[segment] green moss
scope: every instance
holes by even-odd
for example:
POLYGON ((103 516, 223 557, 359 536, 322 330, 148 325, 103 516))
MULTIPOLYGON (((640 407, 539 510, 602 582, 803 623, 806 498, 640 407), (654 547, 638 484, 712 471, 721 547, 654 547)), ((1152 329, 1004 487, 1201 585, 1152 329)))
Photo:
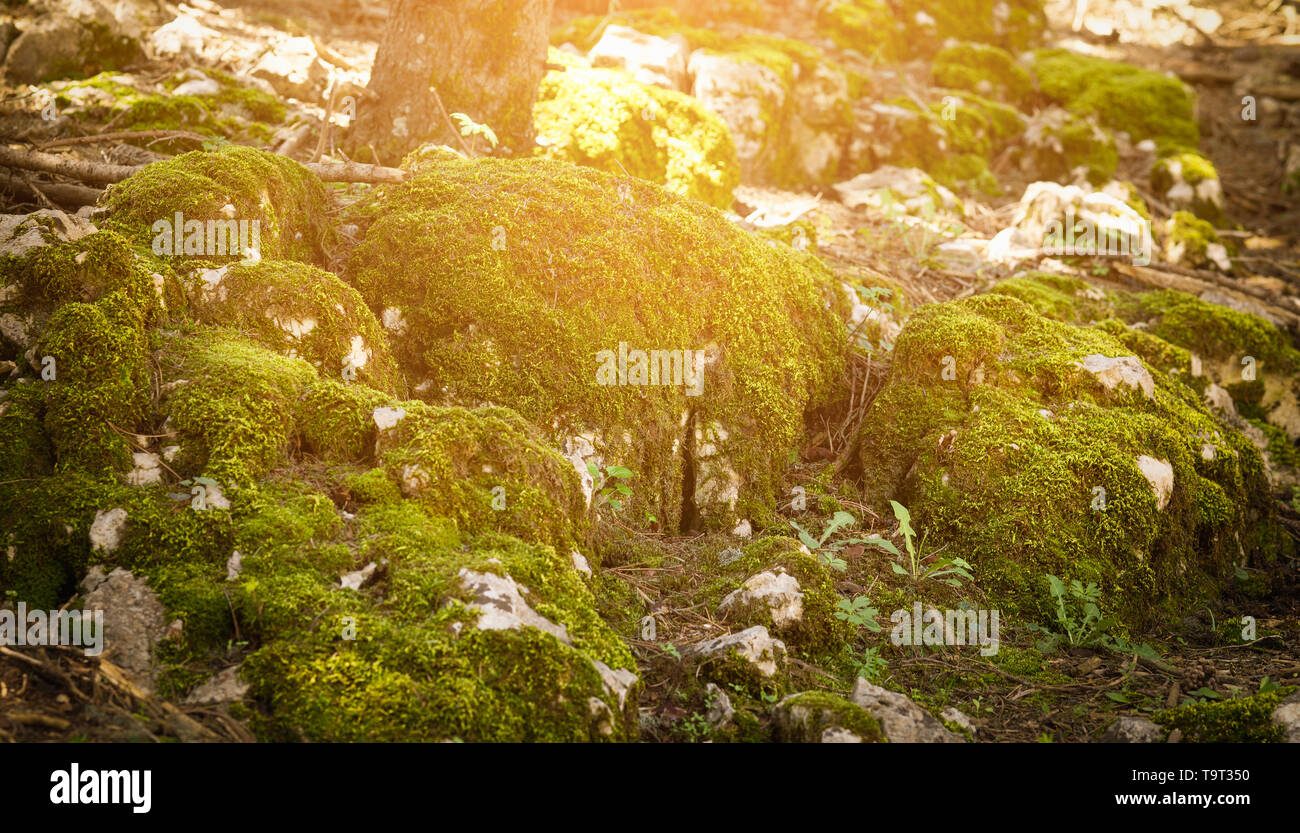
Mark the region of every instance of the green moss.
POLYGON ((1088 323, 1108 314, 1110 309, 1105 300, 1105 295, 1080 278, 1074 276, 1038 271, 1029 271, 1014 276, 998 283, 991 288, 990 292, 1014 297, 1030 305, 1041 314, 1067 323, 1088 323))
POLYGON ((241 330, 269 350, 305 359, 316 367, 322 376, 349 382, 358 382, 387 393, 397 393, 402 385, 380 324, 355 289, 332 274, 302 263, 264 260, 252 267, 237 264, 218 270, 196 270, 191 277, 192 314, 202 323, 241 330))
POLYGON ((135 432, 148 412, 150 397, 150 376, 143 327, 143 312, 122 289, 92 303, 68 303, 56 310, 35 348, 42 363, 51 356, 53 375, 45 401, 45 426, 61 470, 83 470, 100 474, 128 467, 130 446, 122 433, 135 432))
POLYGON ((1071 53, 1063 49, 1035 51, 1033 67, 1043 94, 1065 106, 1070 112, 1096 115, 1105 127, 1128 132, 1134 143, 1146 139, 1165 139, 1193 146, 1198 143, 1199 133, 1193 112, 1194 96, 1177 78, 1139 68, 1133 65, 1071 53))
POLYGON ((1100 330, 1048 320, 1014 297, 979 296, 963 301, 923 308, 911 318, 897 341, 890 380, 863 421, 861 457, 866 497, 878 505, 892 497, 911 508, 916 528, 929 533, 931 544, 974 563, 978 585, 1005 610, 1049 619, 1045 574, 1096 582, 1104 589, 1104 607, 1133 629, 1174 613, 1182 604, 1212 595, 1239 554, 1235 539, 1254 526, 1271 524, 1260 460, 1248 442, 1207 413, 1194 389, 1156 370, 1153 400, 1126 386, 1107 393, 1074 363, 1086 355, 1129 356, 1133 351, 1100 330), (1142 454, 1166 461, 1174 468, 1175 487, 1169 504, 1161 511, 1135 461, 1142 454), (1205 443, 1217 448, 1213 461, 1201 456, 1205 443), (1097 509, 1098 486, 1104 490, 1105 510, 1097 509))
POLYGON ((695 444, 696 504, 722 524, 734 513, 759 512, 774 502, 775 470, 798 438, 805 406, 824 398, 843 360, 843 294, 826 268, 809 256, 767 244, 735 227, 719 213, 642 182, 554 161, 437 160, 406 184, 379 188, 358 213, 366 234, 346 273, 374 311, 403 316, 410 326, 391 337, 399 364, 420 396, 436 403, 505 404, 539 427, 558 445, 586 433, 604 461, 625 465, 637 474, 631 507, 639 517, 644 508, 670 528, 691 515, 690 496, 683 507, 684 444, 695 444), (601 385, 601 356, 616 357, 621 342, 626 350, 692 350, 715 356, 694 396, 685 385, 601 385), (499 198, 510 193, 523 211, 508 210, 499 198))
POLYGON ((819 33, 829 37, 841 48, 855 51, 874 61, 880 62, 894 60, 900 57, 900 31, 898 21, 888 6, 879 0, 851 0, 847 2, 821 4, 818 11, 817 26, 819 33))
MULTIPOLYGON (((172 246, 174 214, 181 213, 187 226, 192 222, 204 224, 205 232, 212 222, 235 220, 259 223, 260 255, 263 259, 322 263, 335 234, 330 223, 330 197, 324 185, 309 171, 288 158, 240 146, 230 146, 214 152, 196 151, 151 164, 122 183, 112 186, 103 201, 109 213, 109 227, 140 244, 153 247, 154 253, 215 259, 217 252, 205 251, 197 255, 186 255, 172 246), (235 211, 222 211, 228 205, 235 211)), ((186 247, 193 229, 186 229, 186 247)), ((232 253, 231 259, 243 257, 232 253)))
POLYGON ((823 732, 828 729, 837 728, 851 732, 866 742, 886 742, 877 720, 868 712, 845 698, 828 692, 816 691, 806 691, 788 696, 773 708, 777 726, 777 740, 784 742, 820 742, 823 732))
POLYGON ((935 82, 940 86, 966 90, 989 96, 1018 107, 1022 105, 1033 92, 1033 84, 1027 71, 1019 65, 1011 54, 1000 48, 979 43, 961 42, 945 47, 933 59, 932 69, 935 82))
POLYGON ((1285 687, 1274 691, 1233 700, 1192 703, 1156 713, 1153 720, 1170 730, 1180 729, 1186 741, 1206 743, 1241 743, 1282 742, 1284 738, 1283 729, 1272 721, 1272 713, 1281 700, 1293 691, 1295 687, 1285 687))
POLYGON ((345 482, 351 499, 361 504, 382 503, 392 503, 401 499, 399 485, 382 468, 375 468, 349 476, 345 482))
POLYGON ((593 69, 564 52, 552 51, 551 62, 564 64, 565 70, 548 73, 542 81, 535 110, 536 130, 548 143, 541 152, 547 157, 566 160, 616 174, 621 172, 663 185, 674 193, 693 197, 720 208, 730 208, 733 190, 740 178, 734 143, 724 122, 688 95, 637 82, 624 73, 607 69, 593 69))
POLYGON ((1289 374, 1300 368, 1300 355, 1287 337, 1269 322, 1255 315, 1208 302, 1188 294, 1172 290, 1161 290, 1139 295, 1137 315, 1153 321, 1150 332, 1172 343, 1189 349, 1206 358, 1235 361, 1245 355, 1252 356, 1271 373, 1289 374))

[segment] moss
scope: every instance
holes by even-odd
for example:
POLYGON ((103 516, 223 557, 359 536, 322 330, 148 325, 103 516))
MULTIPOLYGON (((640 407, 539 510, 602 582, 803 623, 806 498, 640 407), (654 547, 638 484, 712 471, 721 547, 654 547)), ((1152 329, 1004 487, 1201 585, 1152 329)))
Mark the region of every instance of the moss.
MULTIPOLYGON (((335 234, 330 223, 330 196, 318 177, 288 158, 240 146, 229 146, 214 152, 196 151, 154 163, 109 190, 103 201, 109 213, 109 227, 162 255, 195 257, 173 249, 175 213, 181 214, 187 227, 192 222, 203 224, 205 232, 216 222, 235 220, 258 223, 261 259, 322 263, 335 234), (228 205, 235 211, 222 211, 228 205)), ((194 228, 186 228, 185 247, 200 239, 194 228)), ((200 258, 212 259, 219 254, 209 250, 205 234, 200 258)), ((237 252, 230 259, 242 258, 237 252)))
POLYGON ((150 378, 143 327, 143 312, 122 289, 92 303, 68 303, 56 310, 35 348, 38 358, 52 357, 54 376, 45 399, 45 426, 61 470, 83 470, 100 474, 128 467, 130 446, 122 434, 135 432, 149 410, 150 378))
POLYGON ((855 51, 876 62, 890 61, 901 57, 900 38, 901 33, 897 19, 888 6, 879 0, 850 0, 850 2, 829 3, 819 6, 816 24, 819 33, 829 37, 841 48, 855 51))
POLYGON ((1023 128, 1023 118, 1012 108, 972 93, 961 93, 930 104, 924 109, 910 98, 894 98, 887 103, 914 113, 915 117, 899 119, 889 127, 894 137, 889 155, 873 162, 920 168, 933 176, 937 181, 950 188, 975 190, 996 195, 1002 191, 989 169, 988 159, 1002 150, 1023 128))
POLYGON ((774 501, 774 471, 797 439, 805 406, 824 398, 843 360, 843 296, 827 269, 810 256, 771 246, 736 228, 719 213, 642 182, 547 160, 516 161, 440 159, 406 184, 380 187, 358 212, 366 239, 355 250, 346 275, 374 310, 410 322, 391 338, 399 364, 421 397, 439 404, 506 404, 543 429, 556 445, 587 433, 603 461, 627 466, 637 474, 631 508, 640 516, 644 508, 670 528, 691 515, 690 498, 683 506, 684 444, 696 443, 696 503, 721 526, 732 513, 760 512, 774 501), (602 384, 596 370, 621 348, 628 350, 691 350, 714 356, 693 396, 686 384, 634 385, 602 384), (506 210, 498 195, 510 193, 526 211, 506 210), (740 483, 734 505, 726 499, 732 483, 740 483))
POLYGON ((193 316, 205 324, 238 329, 252 337, 260 345, 281 354, 301 357, 315 366, 323 377, 361 383, 389 394, 398 393, 402 384, 381 327, 356 290, 332 274, 302 263, 264 260, 252 267, 236 264, 220 270, 196 270, 190 278, 193 316))
POLYGON ((1030 271, 1019 274, 995 284, 989 291, 993 293, 1008 295, 1029 304, 1039 313, 1058 320, 1070 323, 1087 323, 1106 316, 1111 311, 1104 294, 1076 276, 1037 271, 1030 271))
POLYGON ((1157 160, 1151 171, 1150 184, 1153 192, 1176 205, 1186 205, 1196 217, 1208 222, 1212 226, 1224 227, 1227 223, 1224 213, 1218 174, 1210 160, 1198 153, 1187 151, 1157 160), (1193 190, 1189 197, 1170 193, 1171 189, 1183 182, 1193 190))
POLYGON ((867 742, 887 742, 874 716, 852 702, 838 695, 821 691, 807 691, 788 696, 773 708, 777 726, 777 740, 784 742, 820 742, 823 732, 833 728, 847 730, 867 742))
POLYGON ((54 462, 54 450, 44 430, 45 401, 48 385, 28 380, 10 386, 0 387, 0 448, 5 450, 0 456, 0 483, 51 474, 54 462))
POLYGON ((1296 689, 1285 687, 1274 691, 1233 700, 1192 703, 1159 712, 1153 717, 1154 721, 1170 730, 1180 729, 1186 741, 1206 743, 1241 743, 1282 742, 1284 738, 1283 728, 1272 721, 1272 713, 1282 699, 1296 689))
POLYGON ((345 482, 350 498, 360 504, 385 503, 393 503, 401 499, 399 484, 381 468, 374 468, 349 476, 345 482))
POLYGON ((1019 108, 1033 92, 1033 84, 1027 71, 1005 50, 985 44, 961 42, 943 48, 933 59, 932 70, 935 82, 940 86, 966 90, 995 98, 1019 108))
MULTIPOLYGON (((216 95, 177 95, 171 92, 186 79, 183 73, 164 80, 158 92, 139 89, 123 82, 125 77, 106 72, 87 79, 59 86, 61 93, 69 103, 83 102, 75 111, 76 117, 97 122, 112 121, 114 129, 124 131, 182 130, 241 143, 266 142, 273 134, 270 126, 285 121, 285 106, 273 96, 260 90, 243 86, 229 74, 208 68, 202 74, 219 84, 216 95), (103 95, 86 95, 86 91, 97 91, 103 95)), ((151 146, 153 150, 174 151, 194 146, 191 139, 154 142, 151 146)))
POLYGON ((1114 130, 1126 131, 1134 142, 1149 139, 1164 139, 1195 146, 1200 138, 1194 115, 1194 95, 1176 78, 1128 64, 1075 54, 1061 48, 1034 52, 1033 69, 1043 94, 1075 113, 1096 115, 1104 126, 1114 130))
POLYGON ((731 206, 733 188, 739 184, 740 173, 731 136, 723 121, 688 95, 637 82, 624 73, 607 69, 593 69, 564 52, 552 51, 551 62, 564 64, 565 70, 548 73, 542 80, 535 109, 536 130, 549 142, 541 152, 551 158, 562 159, 616 174, 622 172, 665 186, 669 190, 725 209, 731 206))
POLYGON ((890 380, 863 421, 861 458, 866 496, 877 505, 892 497, 911 508, 916 529, 929 532, 931 544, 972 562, 979 586, 1008 613, 1049 618, 1046 573, 1101 585, 1105 609, 1131 629, 1174 615, 1179 605, 1214 594, 1238 554, 1236 539, 1254 526, 1272 524, 1259 457, 1244 439, 1209 415, 1194 390, 1157 370, 1153 400, 1128 387, 1106 392, 1074 364, 1087 354, 1123 356, 1133 352, 1103 331, 1048 320, 1014 297, 984 296, 922 309, 911 318, 897 341, 890 380), (1161 511, 1135 461, 1142 454, 1170 462, 1176 484, 1169 504, 1161 511), (1215 460, 1204 460, 1200 450, 1207 443, 1217 447, 1215 460), (1105 510, 1096 509, 1097 487, 1104 489, 1105 510))
POLYGON ((225 483, 247 484, 271 469, 284 455, 295 424, 295 402, 316 374, 305 361, 275 354, 230 331, 211 330, 172 340, 167 349, 163 367, 164 378, 176 384, 162 405, 181 450, 173 466, 182 474, 204 474, 225 483))
POLYGON ((1152 321, 1150 332, 1174 344, 1184 347, 1210 359, 1235 361, 1245 355, 1252 356, 1271 373, 1290 374, 1300 368, 1300 355, 1287 337, 1269 322, 1255 315, 1208 302, 1191 295, 1173 290, 1160 290, 1139 295, 1137 315, 1152 321))

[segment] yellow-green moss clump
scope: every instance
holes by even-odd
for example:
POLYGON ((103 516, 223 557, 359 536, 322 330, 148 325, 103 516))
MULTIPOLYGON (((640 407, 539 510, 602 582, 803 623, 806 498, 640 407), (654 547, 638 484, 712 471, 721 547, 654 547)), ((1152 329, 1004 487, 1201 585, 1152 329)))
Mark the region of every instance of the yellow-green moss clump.
POLYGON ((356 290, 333 274, 299 262, 265 260, 250 266, 234 264, 213 268, 196 268, 189 274, 190 310, 196 320, 216 326, 235 328, 250 335, 257 343, 278 353, 300 357, 311 363, 323 377, 362 384, 391 394, 400 392, 400 379, 383 330, 356 290))
POLYGON ((875 717, 861 707, 841 696, 825 691, 807 691, 788 696, 772 707, 776 740, 789 743, 822 743, 824 733, 831 731, 849 732, 865 742, 885 742, 885 738, 875 717))
POLYGON ((733 189, 740 179, 734 144, 725 123, 688 95, 641 83, 617 70, 591 68, 586 62, 554 49, 550 61, 564 65, 565 70, 549 72, 542 80, 535 109, 535 126, 545 145, 541 154, 614 173, 625 173, 665 186, 669 191, 698 199, 722 209, 731 207, 733 189))
POLYGON ((1024 104, 1033 91, 1033 83, 1027 71, 1005 50, 985 44, 961 42, 946 47, 936 54, 932 65, 933 77, 939 86, 971 91, 1019 107, 1024 104))
POLYGON ((249 244, 262 258, 321 263, 335 234, 331 225, 332 201, 323 183, 310 171, 288 158, 242 146, 230 146, 214 152, 195 151, 149 165, 125 181, 111 187, 103 199, 109 214, 108 226, 161 256, 225 260, 246 258, 244 252, 230 252, 233 229, 219 224, 245 222, 258 224, 257 240, 249 244), (176 247, 176 213, 183 215, 182 247, 176 247), (224 235, 227 251, 219 250, 224 235))
POLYGON ((899 22, 887 4, 879 0, 849 0, 842 2, 820 4, 818 9, 817 26, 819 33, 831 38, 839 48, 855 51, 876 62, 893 61, 903 56, 907 49, 902 43, 899 22))
MULTIPOLYGON (((105 72, 88 79, 54 85, 56 105, 63 109, 70 108, 74 117, 99 123, 111 121, 116 131, 180 130, 241 143, 266 143, 274 133, 271 125, 282 123, 286 115, 283 103, 264 91, 241 85, 235 78, 217 70, 209 68, 178 73, 150 91, 137 88, 133 78, 105 72), (215 94, 175 94, 175 90, 187 81, 205 80, 217 83, 215 94)), ((151 148, 169 150, 195 146, 191 140, 153 142, 151 148)))
POLYGON ((1220 227, 1225 226, 1222 192, 1217 172, 1212 162, 1201 154, 1191 151, 1182 151, 1158 160, 1151 170, 1150 183, 1153 192, 1176 205, 1186 205, 1196 217, 1220 227))
POLYGON ((1190 703, 1157 713, 1153 720, 1170 730, 1180 729, 1186 741, 1208 743, 1240 743, 1285 742, 1283 728, 1272 720, 1272 714, 1279 703, 1296 688, 1288 686, 1272 691, 1238 699, 1190 703))
POLYGON ((818 31, 844 49, 852 49, 875 61, 889 61, 929 55, 950 39, 979 42, 1011 50, 1023 50, 1039 41, 1046 22, 1041 2, 1034 0, 924 0, 908 4, 902 16, 881 0, 847 0, 820 4, 817 22, 818 31))
POLYGON ((780 467, 799 436, 805 408, 823 399, 843 362, 845 301, 832 276, 816 260, 740 231, 716 211, 639 180, 546 160, 512 161, 433 159, 410 182, 379 188, 358 213, 366 237, 354 252, 346 274, 389 330, 397 359, 418 396, 436 404, 507 404, 576 456, 633 469, 636 515, 647 509, 665 526, 694 525, 696 508, 719 524, 772 510, 780 467), (660 354, 651 375, 648 351, 679 351, 660 354))
POLYGON ((1220 423, 1205 410, 1196 391, 1161 372, 1151 373, 1148 398, 1140 374, 1109 389, 1079 364, 1086 356, 1131 357, 1134 351, 1101 330, 1052 321, 1013 297, 989 295, 928 307, 914 314, 897 341, 890 379, 863 422, 861 458, 866 496, 877 505, 894 498, 911 508, 916 529, 929 532, 931 544, 974 563, 977 581, 996 603, 1016 614, 1050 619, 1047 573, 1102 586, 1105 609, 1132 629, 1165 618, 1190 601, 1210 596, 1242 555, 1274 545, 1267 483, 1259 453, 1246 437, 1220 423), (1172 490, 1160 497, 1139 466, 1139 456, 1172 468, 1172 490))
POLYGON ((1113 130, 1126 131, 1134 142, 1150 139, 1195 147, 1200 137, 1194 113, 1195 95, 1177 78, 1123 63, 1072 53, 1062 48, 1035 51, 1032 69, 1038 80, 1041 92, 1073 113, 1096 115, 1104 126, 1113 130))
MULTIPOLYGON (((1214 244, 1222 245, 1216 230, 1212 224, 1187 211, 1175 211, 1164 226, 1164 244, 1166 258, 1175 262, 1183 261, 1198 267, 1207 267, 1213 265, 1209 247, 1214 244)), ((1227 254, 1228 250, 1225 246, 1222 254, 1227 254)))

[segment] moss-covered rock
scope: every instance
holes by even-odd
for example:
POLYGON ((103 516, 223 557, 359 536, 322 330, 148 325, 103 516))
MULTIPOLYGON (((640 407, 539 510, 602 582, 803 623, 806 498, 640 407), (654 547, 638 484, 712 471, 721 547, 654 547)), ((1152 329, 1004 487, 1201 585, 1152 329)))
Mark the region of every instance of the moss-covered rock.
POLYGON ((844 697, 827 692, 807 691, 790 695, 772 707, 777 740, 784 742, 800 743, 841 742, 886 742, 878 721, 867 711, 844 697))
POLYGON ((1133 628, 1172 613, 1177 605, 1215 593, 1241 551, 1267 544, 1270 519, 1262 461, 1251 442, 1210 415, 1193 389, 1130 358, 1117 363, 1103 357, 1132 356, 1132 351, 1103 331, 1051 321, 1017 299, 993 295, 924 308, 910 319, 897 343, 890 379, 863 422, 861 437, 865 493, 876 504, 895 498, 912 509, 914 525, 949 553, 972 562, 979 585, 1006 610, 1026 616, 1047 616, 1046 574, 1101 585, 1105 609, 1133 628), (1153 480, 1155 468, 1145 457, 1172 472, 1172 486, 1153 480))
POLYGON ((1171 206, 1189 210, 1196 216, 1214 226, 1222 227, 1225 223, 1222 190, 1217 172, 1212 162, 1200 154, 1188 151, 1175 154, 1158 160, 1152 169, 1150 181, 1152 190, 1171 206))
POLYGON ((400 393, 401 381, 383 329, 356 290, 331 273, 297 262, 264 260, 254 265, 229 264, 215 268, 197 268, 188 273, 191 315, 202 323, 244 331, 262 346, 282 354, 301 357, 316 367, 322 376, 348 382, 358 382, 390 394, 400 393))
POLYGON ((1029 119, 1024 134, 1024 144, 1018 155, 1020 167, 1040 179, 1068 181, 1077 169, 1082 168, 1087 179, 1094 185, 1102 185, 1113 177, 1118 165, 1118 152, 1114 139, 1097 125, 1094 117, 1077 115, 1062 108, 1053 106, 1041 110, 1029 119))
POLYGON ((1295 687, 1285 687, 1272 691, 1238 699, 1190 703, 1156 713, 1154 721, 1170 730, 1180 729, 1186 741, 1208 743, 1242 743, 1281 742, 1285 740, 1283 728, 1272 720, 1274 709, 1295 687))
POLYGON ((1032 68, 1043 94, 1077 114, 1096 115, 1106 128, 1127 132, 1134 142, 1148 139, 1169 141, 1191 147, 1197 146, 1199 134, 1194 112, 1195 95, 1176 77, 1142 69, 1133 65, 1069 52, 1063 48, 1035 51, 1032 68))
POLYGON ((583 460, 627 466, 635 472, 633 505, 647 509, 667 526, 695 525, 697 509, 720 525, 739 515, 760 515, 774 504, 776 461, 783 460, 800 432, 803 409, 824 397, 843 359, 842 294, 815 259, 749 236, 716 212, 645 183, 556 162, 444 159, 403 185, 380 187, 360 212, 366 238, 353 253, 347 275, 388 328, 397 358, 419 397, 435 403, 509 405, 583 460), (652 370, 648 354, 635 351, 659 351, 652 370))
POLYGON ((199 258, 210 260, 245 259, 247 247, 263 259, 322 263, 335 235, 331 223, 331 199, 323 183, 314 174, 288 158, 241 146, 230 146, 214 152, 196 151, 151 164, 125 181, 111 187, 103 199, 109 215, 108 226, 161 256, 199 258), (177 229, 176 215, 180 214, 184 225, 177 229), (232 239, 238 239, 244 246, 232 246, 232 239))
POLYGON ((1022 106, 1033 92, 1033 83, 1028 73, 1009 52, 994 46, 969 42, 960 42, 945 47, 935 55, 932 65, 933 78, 939 86, 970 91, 1018 107, 1022 106))
POLYGON ((1229 251, 1220 239, 1216 230, 1212 224, 1187 211, 1176 211, 1162 227, 1164 236, 1164 256, 1169 262, 1186 264, 1197 267, 1216 266, 1224 271, 1230 271, 1229 251))
POLYGON ((551 62, 563 65, 565 69, 549 72, 542 80, 535 109, 535 125, 544 144, 543 155, 600 169, 612 174, 625 173, 666 186, 669 191, 698 199, 722 209, 730 207, 733 190, 740 178, 732 139, 725 123, 688 95, 638 82, 618 70, 590 68, 584 61, 552 49, 551 62))

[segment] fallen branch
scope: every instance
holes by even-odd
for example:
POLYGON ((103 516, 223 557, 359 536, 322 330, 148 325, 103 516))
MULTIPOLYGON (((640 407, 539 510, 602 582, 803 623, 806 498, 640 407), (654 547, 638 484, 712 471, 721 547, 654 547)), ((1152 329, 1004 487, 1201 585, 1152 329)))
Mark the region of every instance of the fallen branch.
POLYGON ((144 131, 130 131, 103 133, 84 136, 59 139, 47 142, 38 146, 38 151, 56 147, 135 139, 189 139, 201 142, 209 141, 211 137, 183 130, 148 130, 144 131))
POLYGON ((41 195, 60 205, 72 207, 79 207, 87 205, 95 205, 102 194, 102 190, 69 183, 37 182, 21 176, 0 180, 0 190, 6 189, 21 199, 39 203, 41 195))
MULTIPOLYGON (((145 166, 127 166, 85 161, 31 150, 23 150, 0 146, 0 166, 56 174, 96 184, 111 184, 122 181, 142 170, 145 166)), ((407 174, 402 169, 350 162, 338 163, 306 163, 305 167, 325 182, 397 183, 405 180, 407 174)))

